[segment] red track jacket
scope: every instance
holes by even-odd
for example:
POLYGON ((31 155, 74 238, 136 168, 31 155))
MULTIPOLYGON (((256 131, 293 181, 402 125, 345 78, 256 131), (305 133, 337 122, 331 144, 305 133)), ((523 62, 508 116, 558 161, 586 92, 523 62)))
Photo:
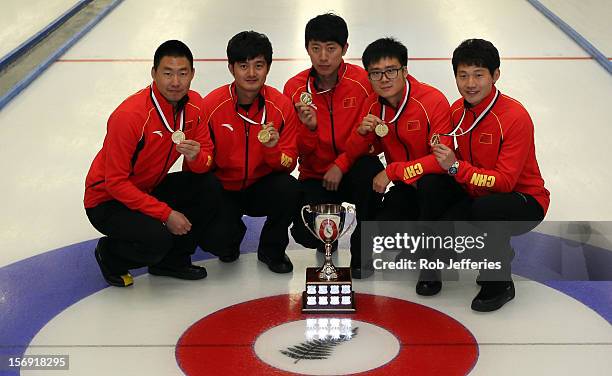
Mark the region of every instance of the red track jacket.
MULTIPOLYGON (((424 174, 447 173, 439 165, 431 151, 430 140, 434 133, 449 133, 451 129, 449 104, 446 98, 439 90, 418 81, 413 77, 408 75, 410 90, 407 103, 398 119, 393 123, 389 123, 395 116, 396 110, 386 104, 385 119, 382 119, 382 109, 384 100, 374 93, 368 98, 363 107, 360 120, 369 114, 373 114, 385 121, 389 128, 388 134, 384 137, 378 137, 373 131, 364 136, 354 130, 348 142, 350 146, 348 152, 350 161, 366 153, 383 151, 387 162, 386 172, 390 180, 403 182, 409 184, 416 182, 424 174)), ((440 141, 448 146, 452 146, 452 139, 442 136, 440 141)))
POLYGON ((204 98, 201 105, 202 109, 201 116, 203 124, 207 124, 215 147, 213 170, 226 190, 241 190, 251 185, 259 179, 275 171, 283 171, 290 173, 295 167, 297 161, 296 128, 298 121, 291 102, 277 90, 267 85, 263 86, 258 96, 247 111, 238 105, 234 84, 218 87, 204 98), (261 128, 260 124, 252 124, 241 118, 238 113, 258 123, 262 121, 264 106, 266 110, 266 123, 273 122, 274 126, 279 132, 280 138, 275 147, 271 148, 266 147, 258 141, 257 135, 261 128))
MULTIPOLYGON (((459 170, 455 178, 473 198, 496 192, 519 192, 529 194, 536 199, 546 213, 550 200, 550 193, 545 187, 535 155, 534 128, 531 118, 525 108, 517 101, 501 93, 491 110, 471 132, 457 138, 458 143, 457 158, 460 162, 459 170)), ((488 96, 475 106, 468 108, 461 128, 457 133, 469 129, 473 122, 493 99, 495 92, 494 88, 488 96)), ((458 125, 465 106, 463 99, 459 99, 451 107, 453 124, 458 125)))
POLYGON ((308 91, 307 84, 313 96, 313 102, 317 108, 317 128, 312 132, 298 120, 298 146, 300 161, 299 168, 299 176, 301 180, 311 178, 322 179, 324 175, 334 163, 345 173, 349 170, 351 163, 345 154, 346 142, 352 131, 356 129, 361 120, 359 116, 364 102, 372 90, 366 72, 363 68, 343 62, 340 66, 338 72, 338 82, 332 90, 324 93, 317 93, 314 83, 315 79, 315 70, 309 69, 301 72, 292 78, 285 84, 284 93, 294 103, 300 102, 300 93, 308 91))
MULTIPOLYGON (((171 134, 166 128, 157 112, 151 97, 151 88, 147 87, 126 99, 110 116, 107 125, 107 132, 102 148, 95 157, 86 178, 84 204, 85 208, 92 208, 105 201, 114 200, 120 201, 128 207, 165 222, 172 209, 165 203, 158 200, 149 194, 162 180, 180 155, 171 139, 171 134)), ((200 142, 202 148, 196 159, 188 163, 192 171, 200 173, 206 172, 212 164, 212 152, 213 146, 208 133, 208 128, 202 125, 199 118, 201 97, 196 91, 189 91, 186 103, 181 103, 175 117, 173 107, 161 94, 154 84, 153 89, 162 110, 174 130, 179 128, 180 108, 184 108, 184 130, 186 138, 200 142)))

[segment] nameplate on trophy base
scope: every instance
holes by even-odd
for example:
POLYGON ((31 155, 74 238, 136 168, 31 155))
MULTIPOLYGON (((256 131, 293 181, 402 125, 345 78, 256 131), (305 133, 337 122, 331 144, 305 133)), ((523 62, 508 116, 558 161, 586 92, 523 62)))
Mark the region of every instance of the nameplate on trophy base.
POLYGON ((333 280, 320 279, 319 274, 320 268, 312 267, 306 268, 306 290, 303 292, 302 313, 350 313, 356 311, 350 268, 348 267, 336 267, 337 278, 333 280))

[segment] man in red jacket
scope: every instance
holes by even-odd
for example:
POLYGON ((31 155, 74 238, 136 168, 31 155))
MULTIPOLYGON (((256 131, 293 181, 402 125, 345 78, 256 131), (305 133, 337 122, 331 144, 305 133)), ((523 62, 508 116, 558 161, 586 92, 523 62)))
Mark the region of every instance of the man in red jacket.
POLYGON ((265 35, 252 31, 244 31, 232 37, 227 46, 228 68, 235 82, 215 89, 202 100, 202 122, 208 126, 215 148, 213 171, 223 185, 223 206, 211 231, 215 235, 201 241, 200 247, 219 255, 222 262, 231 262, 239 258, 239 247, 247 229, 241 219, 242 215, 257 216, 268 216, 261 232, 258 249, 258 259, 267 265, 275 273, 287 273, 292 271, 293 266, 285 251, 289 241, 288 230, 297 202, 297 181, 290 174, 297 162, 296 132, 297 119, 291 102, 277 90, 264 84, 272 62, 272 45, 265 35))
MULTIPOLYGON (((408 73, 406 65, 408 57, 406 47, 400 42, 392 38, 381 38, 368 45, 363 54, 362 59, 375 93, 366 100, 362 109, 361 123, 349 140, 349 158, 373 151, 383 150, 387 164, 386 168, 375 176, 372 182, 373 191, 384 193, 391 182, 395 183, 385 195, 381 209, 376 219, 388 221, 414 220, 418 219, 433 220, 442 213, 445 207, 436 196, 450 183, 451 179, 443 175, 445 171, 440 167, 432 153, 431 140, 434 135, 450 131, 450 114, 448 101, 440 91, 433 87, 418 81, 408 73)), ((441 140, 449 145, 451 140, 441 140)))
MULTIPOLYGON (((374 219, 376 210, 381 200, 381 195, 371 190, 371 179, 384 168, 377 156, 367 155, 355 161, 349 160, 345 152, 348 137, 359 123, 360 110, 371 89, 365 70, 355 65, 345 63, 343 59, 348 47, 348 27, 340 16, 328 13, 315 17, 308 22, 305 29, 306 49, 312 63, 312 67, 297 74, 285 83, 284 92, 294 104, 300 120, 298 124, 299 176, 301 195, 299 208, 306 204, 351 202, 356 205, 357 225, 351 237, 351 259, 352 277, 363 279, 374 272, 370 269, 361 269, 361 221, 374 219), (304 98, 310 98, 311 103, 303 103, 304 98)), ((323 245, 305 227, 299 213, 295 217, 291 231, 293 238, 305 247, 323 250, 323 245)))
POLYGON ((214 175, 206 173, 211 167, 213 147, 206 125, 200 122, 200 95, 189 89, 194 74, 192 54, 186 45, 176 40, 170 40, 160 45, 156 51, 151 72, 153 83, 125 100, 110 116, 102 149, 97 154, 86 177, 84 204, 88 218, 94 227, 107 236, 100 239, 95 250, 95 256, 104 277, 111 286, 125 287, 134 283, 128 269, 149 266, 149 274, 196 280, 206 277, 205 268, 191 264, 190 256, 195 250, 198 238, 216 213, 221 192, 221 187, 214 175), (167 173, 181 154, 192 172, 167 173))
MULTIPOLYGON (((510 263, 514 254, 510 244, 510 236, 528 231, 544 219, 550 200, 536 160, 533 123, 526 109, 517 101, 499 92, 495 85, 500 76, 500 60, 498 51, 490 42, 480 39, 472 39, 462 42, 454 51, 452 61, 457 87, 462 97, 451 106, 454 137, 458 146, 456 151, 444 144, 434 145, 434 154, 439 164, 457 183, 447 193, 454 203, 443 216, 443 220, 464 220, 477 223, 487 234, 493 245, 487 248, 489 257, 501 262, 501 270, 481 270, 479 280, 481 290, 472 302, 472 309, 478 311, 495 311, 516 296, 511 276, 510 263), (499 221, 524 221, 510 224, 499 221)), ((438 275, 428 281, 420 281, 421 291, 427 291, 427 295, 433 295, 440 291, 442 285, 438 275)))
MULTIPOLYGON (((350 160, 362 154, 384 152, 387 166, 372 179, 371 189, 384 195, 382 206, 375 217, 379 221, 413 221, 418 220, 433 221, 443 214, 449 203, 439 196, 451 185, 452 179, 447 176, 437 162, 432 152, 431 141, 435 134, 450 132, 450 109, 447 99, 439 90, 417 80, 408 73, 407 66, 408 57, 407 48, 400 42, 392 38, 381 38, 369 44, 363 52, 362 61, 367 70, 374 93, 368 97, 362 108, 359 126, 349 139, 347 152, 350 160), (394 185, 386 190, 392 181, 394 185)), ((414 257, 405 253, 399 253, 398 258, 414 257)), ((441 140, 449 145, 451 140, 441 140)))

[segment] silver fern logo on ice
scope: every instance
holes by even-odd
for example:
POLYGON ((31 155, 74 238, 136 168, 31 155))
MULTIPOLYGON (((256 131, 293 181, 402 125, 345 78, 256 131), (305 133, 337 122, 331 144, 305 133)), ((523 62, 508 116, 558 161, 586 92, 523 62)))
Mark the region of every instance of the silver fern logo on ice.
POLYGON ((354 338, 358 333, 358 327, 352 328, 352 324, 350 319, 307 319, 306 341, 299 344, 279 351, 284 355, 295 360, 293 364, 297 364, 301 360, 318 360, 327 359, 332 356, 334 348, 354 338))

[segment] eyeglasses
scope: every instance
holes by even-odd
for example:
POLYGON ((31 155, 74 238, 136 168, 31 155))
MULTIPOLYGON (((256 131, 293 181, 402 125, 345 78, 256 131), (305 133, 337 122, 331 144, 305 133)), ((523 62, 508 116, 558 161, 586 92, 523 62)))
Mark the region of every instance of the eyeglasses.
POLYGON ((378 71, 368 72, 368 76, 370 80, 374 81, 378 81, 382 80, 383 75, 383 73, 386 78, 390 80, 394 79, 398 76, 399 72, 400 71, 404 69, 404 67, 399 67, 401 68, 393 68, 387 69, 383 71, 378 71))

